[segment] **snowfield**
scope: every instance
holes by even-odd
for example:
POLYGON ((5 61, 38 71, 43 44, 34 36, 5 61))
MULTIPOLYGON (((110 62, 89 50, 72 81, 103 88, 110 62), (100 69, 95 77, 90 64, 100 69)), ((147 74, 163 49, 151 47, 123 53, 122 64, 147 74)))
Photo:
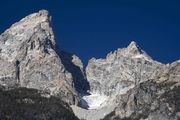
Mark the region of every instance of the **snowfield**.
POLYGON ((81 102, 82 106, 88 109, 97 109, 103 107, 105 104, 106 106, 106 102, 108 99, 108 97, 104 95, 96 94, 98 93, 92 93, 91 95, 83 96, 81 102))

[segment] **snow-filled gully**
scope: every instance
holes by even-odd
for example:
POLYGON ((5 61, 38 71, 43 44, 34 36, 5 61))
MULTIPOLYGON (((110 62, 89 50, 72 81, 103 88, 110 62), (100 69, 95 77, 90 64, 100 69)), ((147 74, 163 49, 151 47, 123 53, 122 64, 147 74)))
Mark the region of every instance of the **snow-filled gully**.
POLYGON ((108 97, 104 95, 102 95, 95 93, 90 94, 92 95, 83 96, 81 100, 81 106, 88 109, 96 109, 100 108, 105 105, 105 104, 108 99, 108 97))

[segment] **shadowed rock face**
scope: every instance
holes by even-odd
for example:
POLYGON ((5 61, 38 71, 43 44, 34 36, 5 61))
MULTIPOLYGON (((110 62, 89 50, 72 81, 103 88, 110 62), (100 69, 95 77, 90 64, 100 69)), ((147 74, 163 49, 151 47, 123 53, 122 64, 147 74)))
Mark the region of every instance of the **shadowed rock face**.
POLYGON ((76 55, 69 53, 68 53, 64 51, 60 51, 60 54, 59 54, 63 64, 65 66, 66 70, 72 74, 73 82, 74 87, 78 93, 83 94, 87 94, 87 92, 90 88, 89 83, 86 78, 86 76, 84 70, 83 65, 80 59, 76 55))

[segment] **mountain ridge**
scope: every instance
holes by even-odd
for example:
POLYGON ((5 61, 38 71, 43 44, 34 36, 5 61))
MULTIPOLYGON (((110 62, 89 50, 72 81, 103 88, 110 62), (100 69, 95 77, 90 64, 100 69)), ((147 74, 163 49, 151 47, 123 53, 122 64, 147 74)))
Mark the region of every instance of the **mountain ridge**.
POLYGON ((31 14, 13 25, 3 33, 0 36, 0 68, 4 68, 0 70, 0 87, 4 88, 5 92, 7 91, 24 87, 28 89, 35 89, 47 93, 46 97, 51 96, 55 96, 68 104, 72 109, 74 113, 79 119, 94 120, 106 119, 109 120, 123 120, 127 119, 138 120, 152 120, 157 119, 172 120, 176 120, 180 119, 179 113, 180 108, 178 107, 180 98, 178 93, 180 82, 180 60, 174 62, 169 64, 164 64, 154 60, 133 41, 126 48, 120 48, 112 52, 108 53, 106 57, 98 59, 94 58, 90 59, 86 68, 84 69, 83 63, 78 56, 62 50, 58 48, 52 26, 51 19, 47 10, 40 10, 39 12, 31 14), (176 100, 169 100, 174 98, 173 95, 177 95, 176 100), (148 114, 143 114, 146 110, 148 114), (169 99, 165 95, 168 94, 169 99))

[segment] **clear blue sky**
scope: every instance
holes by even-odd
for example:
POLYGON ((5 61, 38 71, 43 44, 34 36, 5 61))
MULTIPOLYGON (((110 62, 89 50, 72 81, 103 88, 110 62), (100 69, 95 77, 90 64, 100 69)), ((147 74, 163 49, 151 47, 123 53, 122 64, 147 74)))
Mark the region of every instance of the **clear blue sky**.
POLYGON ((0 31, 1 33, 10 26, 10 25, 31 13, 36 12, 41 9, 47 9, 52 16, 53 20, 54 30, 56 34, 58 43, 61 49, 77 54, 83 61, 85 64, 92 56, 97 58, 104 57, 109 52, 119 48, 127 46, 130 42, 132 40, 136 41, 139 45, 142 48, 154 59, 164 63, 168 63, 180 59, 180 0, 1 0, 0 9, 0 31))

